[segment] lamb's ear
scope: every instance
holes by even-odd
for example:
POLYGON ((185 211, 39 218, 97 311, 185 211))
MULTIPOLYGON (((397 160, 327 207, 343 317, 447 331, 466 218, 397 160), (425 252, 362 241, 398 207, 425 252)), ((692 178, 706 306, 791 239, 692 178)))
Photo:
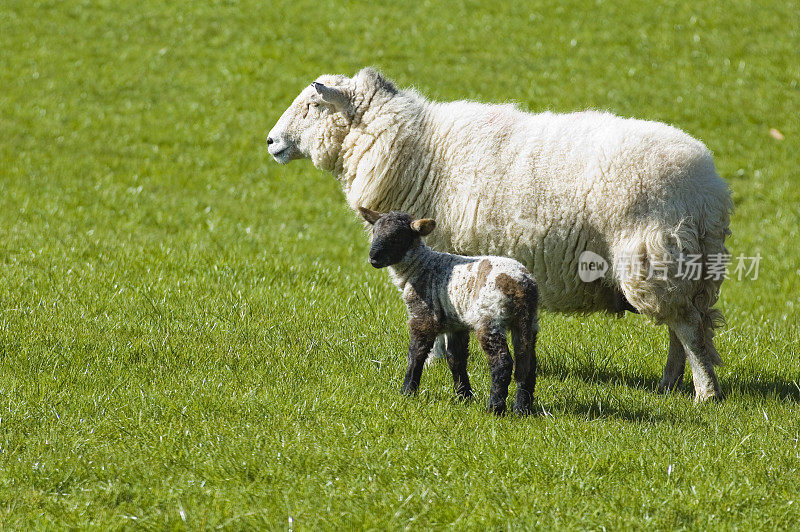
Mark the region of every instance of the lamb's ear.
POLYGON ((350 104, 350 97, 341 89, 328 86, 318 82, 313 82, 312 85, 315 89, 323 101, 334 106, 339 110, 344 110, 348 108, 350 104))
POLYGON ((428 218, 423 219, 415 220, 411 223, 411 228, 422 236, 425 236, 431 233, 434 229, 436 225, 435 220, 428 218))
POLYGON ((381 213, 371 210, 361 206, 359 206, 358 209, 361 215, 368 223, 373 224, 381 217, 381 213))

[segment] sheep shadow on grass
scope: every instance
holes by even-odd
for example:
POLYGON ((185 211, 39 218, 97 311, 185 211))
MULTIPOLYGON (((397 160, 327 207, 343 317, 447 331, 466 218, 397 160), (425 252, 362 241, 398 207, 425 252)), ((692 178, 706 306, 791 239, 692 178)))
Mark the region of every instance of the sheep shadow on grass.
MULTIPOLYGON (((590 383, 600 383, 614 385, 621 385, 657 393, 661 375, 632 374, 610 366, 596 364, 593 360, 584 357, 577 365, 569 366, 561 363, 553 364, 540 364, 539 375, 553 377, 563 381, 569 378, 575 378, 590 383)), ((723 372, 721 383, 725 396, 740 395, 765 398, 796 403, 800 403, 800 382, 790 380, 775 374, 759 375, 743 375, 728 379, 723 372)), ((682 384, 675 390, 669 393, 690 397, 694 396, 691 372, 687 367, 682 384)))

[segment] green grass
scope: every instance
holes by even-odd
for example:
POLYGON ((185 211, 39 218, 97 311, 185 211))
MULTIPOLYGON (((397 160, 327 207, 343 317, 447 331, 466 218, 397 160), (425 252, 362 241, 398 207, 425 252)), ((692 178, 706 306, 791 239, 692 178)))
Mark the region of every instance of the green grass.
POLYGON ((421 2, 405 8, 394 2, 142 2, 4 0, 0 9, 0 529, 60 528, 362 528, 787 529, 800 522, 800 335, 797 318, 800 296, 798 142, 800 135, 800 10, 794 2, 685 2, 671 7, 635 2, 421 2), (631 315, 625 318, 542 315, 537 417, 496 419, 483 411, 489 384, 485 357, 473 344, 470 368, 479 400, 466 406, 453 400, 446 364, 428 366, 418 398, 399 396, 407 338, 403 305, 384 275, 366 265, 367 240, 333 179, 304 161, 278 167, 266 154, 265 134, 301 88, 321 73, 353 73, 366 64, 378 66, 402 86, 413 85, 433 98, 515 101, 528 110, 608 109, 617 113, 673 123, 708 143, 736 201, 731 251, 763 257, 759 279, 725 283, 721 304, 729 322, 717 339, 726 364, 719 372, 727 402, 695 407, 688 380, 680 393, 664 397, 654 392, 666 355, 666 331, 631 315), (771 138, 769 128, 779 128, 786 140, 771 138))

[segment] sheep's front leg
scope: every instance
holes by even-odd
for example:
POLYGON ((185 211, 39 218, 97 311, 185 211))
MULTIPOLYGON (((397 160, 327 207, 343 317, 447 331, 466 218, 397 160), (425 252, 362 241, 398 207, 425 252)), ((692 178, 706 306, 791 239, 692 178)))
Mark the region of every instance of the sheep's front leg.
POLYGON ((506 401, 508 394, 508 389, 512 376, 514 362, 507 345, 505 330, 498 327, 484 327, 476 331, 482 349, 486 352, 489 362, 491 377, 491 388, 488 406, 489 411, 499 415, 506 412, 506 401))
POLYGON ((459 398, 470 399, 473 395, 467 371, 469 332, 464 330, 463 332, 449 333, 448 336, 446 356, 448 364, 452 373, 454 385, 454 391, 459 398))
POLYGON ((451 339, 450 334, 442 334, 437 337, 433 347, 429 354, 428 361, 430 363, 437 359, 446 358, 447 354, 449 350, 449 346, 451 339))
POLYGON ((406 395, 412 395, 417 392, 420 383, 425 361, 435 341, 435 335, 426 334, 412 329, 410 335, 410 342, 408 356, 408 366, 401 392, 406 395))

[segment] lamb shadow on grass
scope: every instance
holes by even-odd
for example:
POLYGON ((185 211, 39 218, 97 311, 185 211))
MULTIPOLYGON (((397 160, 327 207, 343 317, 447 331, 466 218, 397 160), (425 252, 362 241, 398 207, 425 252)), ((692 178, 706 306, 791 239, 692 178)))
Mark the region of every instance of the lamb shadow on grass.
MULTIPOLYGON (((591 360, 582 360, 575 366, 544 364, 540 366, 540 375, 558 378, 563 381, 569 378, 575 378, 591 383, 600 383, 625 386, 657 393, 661 376, 634 375, 605 365, 599 366, 591 360)), ((791 402, 800 403, 800 382, 791 380, 775 375, 751 375, 727 376, 723 370, 720 380, 724 396, 740 395, 791 402)), ((690 397, 694 396, 691 373, 687 367, 682 385, 671 393, 690 397)))
MULTIPOLYGON (((507 404, 508 409, 502 418, 536 419, 535 418, 573 416, 580 417, 590 420, 620 420, 633 423, 643 423, 656 424, 670 420, 675 421, 674 417, 655 412, 653 405, 632 408, 628 405, 622 408, 612 404, 609 400, 601 398, 594 398, 590 401, 582 401, 569 398, 557 405, 543 405, 535 397, 530 412, 526 415, 521 415, 513 411, 514 394, 510 393, 507 404)), ((452 409, 478 408, 485 411, 487 406, 488 395, 477 389, 473 398, 466 399, 455 397, 449 391, 442 389, 422 389, 416 396, 402 398, 410 406, 426 416, 435 405, 449 404, 452 409)), ((492 415, 486 410, 486 415, 492 415)))
MULTIPOLYGON (((670 420, 675 421, 674 416, 668 416, 661 413, 655 413, 653 408, 645 406, 641 408, 631 408, 627 406, 620 408, 611 404, 607 401, 599 398, 588 402, 568 399, 556 407, 544 405, 535 399, 528 414, 521 415, 513 411, 512 407, 514 400, 513 396, 509 396, 508 409, 501 417, 510 417, 524 419, 532 419, 550 417, 577 416, 590 421, 597 420, 620 420, 632 423, 639 423, 658 424, 670 420)), ((454 406, 470 406, 477 403, 479 408, 486 409, 485 397, 476 398, 467 400, 451 398, 450 403, 454 406)))
POLYGON ((653 408, 644 407, 642 408, 630 408, 630 405, 623 408, 619 408, 601 399, 590 401, 574 401, 570 400, 565 402, 564 408, 559 410, 556 416, 567 415, 580 417, 584 418, 588 421, 599 420, 619 420, 632 423, 640 423, 657 425, 666 421, 670 420, 674 421, 671 416, 667 416, 661 413, 655 413, 653 408))

